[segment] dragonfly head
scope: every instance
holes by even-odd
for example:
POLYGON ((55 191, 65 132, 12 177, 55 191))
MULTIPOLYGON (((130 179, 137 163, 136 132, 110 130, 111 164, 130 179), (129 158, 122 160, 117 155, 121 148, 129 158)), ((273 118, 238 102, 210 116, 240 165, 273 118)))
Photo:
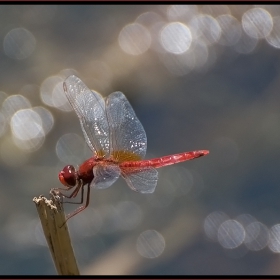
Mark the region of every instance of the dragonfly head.
POLYGON ((68 165, 63 168, 63 169, 59 174, 59 179, 62 184, 66 186, 70 186, 74 187, 76 185, 77 181, 77 174, 75 169, 72 165, 68 165))

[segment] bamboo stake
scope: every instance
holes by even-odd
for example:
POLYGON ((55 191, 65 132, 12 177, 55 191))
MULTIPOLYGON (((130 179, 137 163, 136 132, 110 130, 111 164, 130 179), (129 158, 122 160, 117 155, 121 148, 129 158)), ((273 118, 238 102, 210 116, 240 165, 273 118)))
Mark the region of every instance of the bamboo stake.
POLYGON ((79 275, 79 271, 74 254, 66 222, 63 208, 60 197, 56 195, 53 191, 50 191, 51 196, 50 200, 41 195, 38 198, 34 196, 33 201, 35 202, 44 233, 57 271, 59 275, 79 275))

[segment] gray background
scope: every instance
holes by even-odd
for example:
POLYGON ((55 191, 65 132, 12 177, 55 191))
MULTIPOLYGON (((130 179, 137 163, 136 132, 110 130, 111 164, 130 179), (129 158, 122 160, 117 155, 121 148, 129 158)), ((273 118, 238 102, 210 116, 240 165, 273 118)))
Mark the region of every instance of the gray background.
MULTIPOLYGON (((207 62, 198 68, 180 70, 167 67, 175 58, 151 48, 139 55, 131 55, 123 51, 118 42, 120 32, 128 24, 135 22, 138 16, 147 12, 154 12, 164 24, 172 22, 167 13, 170 6, 107 5, 9 6, 0 5, 0 40, 2 44, 0 51, 0 77, 1 105, 8 96, 20 94, 27 98, 32 106, 43 106, 52 114, 54 122, 51 130, 47 133, 41 146, 36 151, 22 150, 13 141, 13 132, 9 125, 9 118, 2 120, 6 127, 0 138, 0 217, 1 221, 0 240, 0 274, 56 274, 48 249, 45 245, 33 199, 41 194, 48 195, 49 189, 61 186, 56 174, 66 165, 59 155, 59 151, 67 158, 67 154, 73 152, 74 162, 68 163, 76 165, 91 156, 90 151, 80 144, 84 142, 79 122, 74 112, 68 112, 46 105, 41 98, 42 84, 50 76, 65 77, 67 73, 76 73, 88 86, 105 96, 117 90, 125 93, 146 131, 148 139, 147 158, 200 149, 210 149, 210 154, 206 157, 160 169, 158 185, 154 194, 142 195, 131 191, 121 179, 109 189, 92 191, 90 208, 69 221, 70 232, 78 263, 82 274, 186 275, 209 274, 241 274, 266 275, 279 274, 279 256, 269 246, 273 236, 268 230, 280 221, 279 187, 280 181, 280 137, 279 50, 267 42, 265 38, 255 39, 255 47, 244 53, 237 52, 234 46, 226 46, 217 42, 206 46, 208 53, 207 62), (232 232, 224 225, 217 241, 218 222, 212 226, 215 241, 210 238, 205 229, 206 217, 219 211, 231 221, 246 214, 250 221, 255 220, 261 223, 263 230, 249 247, 244 243, 251 232, 242 231, 240 222, 237 232, 232 232), (23 57, 19 57, 21 47, 11 40, 7 42, 7 33, 16 28, 24 28, 31 32, 36 41, 23 52, 23 57), (80 136, 81 143, 76 145, 74 139, 61 150, 56 147, 60 138, 67 133, 74 133, 80 136), (148 246, 141 238, 146 230, 153 234, 148 246), (231 245, 223 231, 234 237, 231 245)), ((188 20, 194 16, 209 15, 215 18, 222 14, 232 14, 242 26, 242 14, 255 7, 250 6, 195 6, 195 14, 172 20, 182 22, 188 27, 188 20)), ((279 7, 262 6, 273 18, 278 15, 279 7)), ((67 213, 75 209, 74 205, 64 205, 67 213)), ((4 116, 5 107, 0 108, 4 116)))

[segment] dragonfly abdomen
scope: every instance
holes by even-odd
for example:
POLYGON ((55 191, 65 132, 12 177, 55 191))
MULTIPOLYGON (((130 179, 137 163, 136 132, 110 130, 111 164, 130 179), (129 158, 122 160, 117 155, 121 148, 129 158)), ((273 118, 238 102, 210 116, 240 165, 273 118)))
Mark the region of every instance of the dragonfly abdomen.
POLYGON ((162 157, 149 160, 136 161, 126 162, 121 163, 120 167, 152 167, 159 168, 165 166, 170 165, 181 162, 194 159, 205 155, 209 153, 209 151, 204 150, 200 150, 198 151, 186 152, 162 157))

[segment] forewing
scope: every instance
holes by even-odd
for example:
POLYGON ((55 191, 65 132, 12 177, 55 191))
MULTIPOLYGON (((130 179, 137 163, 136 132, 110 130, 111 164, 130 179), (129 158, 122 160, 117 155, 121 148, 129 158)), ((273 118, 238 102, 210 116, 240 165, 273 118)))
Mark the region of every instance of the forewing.
POLYGON ((144 193, 153 193, 156 187, 158 178, 158 173, 156 169, 152 167, 145 167, 147 168, 135 169, 136 170, 130 169, 126 170, 124 169, 122 173, 123 178, 125 179, 129 187, 133 190, 137 192, 144 193))
POLYGON ((103 165, 97 164, 93 169, 94 178, 90 185, 90 186, 95 188, 98 189, 104 189, 109 187, 118 179, 121 172, 119 167, 116 165, 103 165))
POLYGON ((76 76, 72 75, 66 79, 63 85, 65 93, 69 101, 76 113, 79 118, 84 136, 88 145, 97 155, 101 156, 109 154, 109 128, 107 118, 105 111, 105 102, 103 98, 98 92, 92 91, 76 76))
POLYGON ((106 111, 108 120, 110 127, 110 153, 113 157, 115 159, 120 162, 127 161, 133 161, 141 159, 145 156, 147 147, 147 140, 145 131, 142 125, 138 119, 133 109, 123 93, 119 92, 115 92, 110 94, 106 100, 106 111))

